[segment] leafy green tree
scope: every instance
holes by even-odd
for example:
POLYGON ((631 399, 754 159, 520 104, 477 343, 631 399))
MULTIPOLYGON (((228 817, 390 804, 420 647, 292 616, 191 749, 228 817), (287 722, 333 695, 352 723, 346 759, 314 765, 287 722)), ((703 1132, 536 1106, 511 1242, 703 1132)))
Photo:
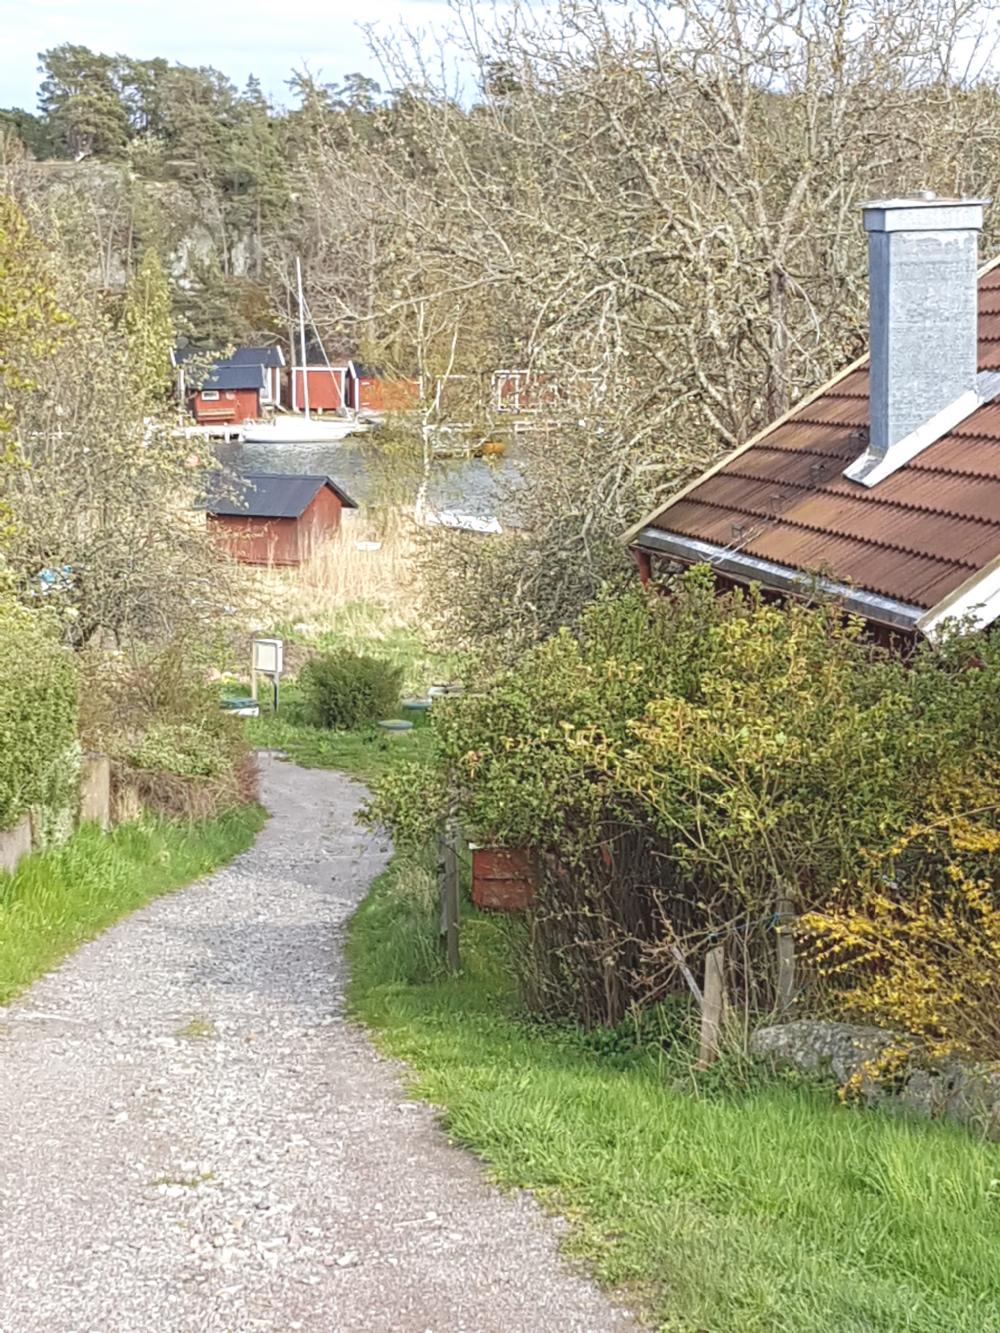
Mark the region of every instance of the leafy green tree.
POLYGON ((136 390, 143 402, 152 407, 163 403, 170 389, 170 351, 174 340, 169 286, 159 256, 154 248, 148 248, 137 271, 127 289, 123 314, 123 321, 128 341, 129 354, 136 390))
POLYGON ((57 153, 79 159, 86 156, 117 157, 123 153, 129 137, 129 116, 122 97, 116 58, 92 52, 88 48, 71 44, 64 44, 40 54, 40 70, 44 75, 39 94, 39 107, 49 126, 53 145, 57 153))

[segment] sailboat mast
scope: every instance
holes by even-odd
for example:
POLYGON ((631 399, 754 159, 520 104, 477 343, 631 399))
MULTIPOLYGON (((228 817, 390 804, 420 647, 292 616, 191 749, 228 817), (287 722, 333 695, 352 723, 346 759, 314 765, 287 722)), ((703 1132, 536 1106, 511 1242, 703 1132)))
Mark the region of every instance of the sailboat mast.
POLYGON ((308 366, 306 350, 305 315, 305 310, 301 262, 297 255, 296 260, 296 268, 298 295, 300 345, 302 369, 304 410, 306 419, 310 418, 309 388, 308 381, 308 366))

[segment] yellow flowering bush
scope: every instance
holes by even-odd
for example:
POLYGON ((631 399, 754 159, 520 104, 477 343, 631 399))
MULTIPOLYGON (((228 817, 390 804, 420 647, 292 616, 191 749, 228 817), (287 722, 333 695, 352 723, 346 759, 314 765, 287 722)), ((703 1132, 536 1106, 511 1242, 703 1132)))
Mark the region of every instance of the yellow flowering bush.
POLYGON ((897 1031, 914 1040, 901 1042, 902 1056, 919 1049, 934 1059, 960 1053, 983 1059, 1000 1059, 1000 835, 995 808, 971 816, 946 815, 930 825, 912 829, 882 855, 870 856, 858 881, 843 887, 837 898, 822 909, 806 913, 798 924, 808 963, 823 982, 836 1012, 897 1031))

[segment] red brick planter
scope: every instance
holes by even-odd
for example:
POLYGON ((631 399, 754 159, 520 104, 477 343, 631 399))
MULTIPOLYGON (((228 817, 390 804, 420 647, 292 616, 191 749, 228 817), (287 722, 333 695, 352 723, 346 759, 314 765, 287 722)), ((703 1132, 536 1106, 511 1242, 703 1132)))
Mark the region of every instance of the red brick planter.
POLYGON ((513 912, 526 910, 534 903, 537 885, 538 867, 532 854, 524 849, 473 847, 472 852, 472 898, 477 907, 486 910, 513 912))

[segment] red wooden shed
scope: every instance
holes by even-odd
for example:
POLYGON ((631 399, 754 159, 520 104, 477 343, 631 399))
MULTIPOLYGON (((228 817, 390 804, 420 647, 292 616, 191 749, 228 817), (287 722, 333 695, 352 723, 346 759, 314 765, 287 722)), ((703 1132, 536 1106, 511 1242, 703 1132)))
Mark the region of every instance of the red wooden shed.
POLYGON ((235 495, 210 497, 206 505, 208 523, 217 541, 238 562, 248 564, 294 566, 306 560, 321 543, 337 533, 343 508, 357 508, 356 502, 326 475, 252 473, 242 475, 235 495))
MULTIPOLYGON (((348 371, 346 366, 329 366, 325 365, 309 365, 306 370, 310 411, 338 411, 346 405, 345 381, 348 371)), ((303 388, 303 367, 297 366, 289 371, 287 405, 295 412, 305 411, 305 399, 303 388)))
POLYGON ((420 397, 420 380, 413 378, 399 377, 387 378, 380 372, 352 361, 348 363, 345 387, 346 405, 355 412, 366 411, 379 412, 408 410, 418 405, 420 397))

